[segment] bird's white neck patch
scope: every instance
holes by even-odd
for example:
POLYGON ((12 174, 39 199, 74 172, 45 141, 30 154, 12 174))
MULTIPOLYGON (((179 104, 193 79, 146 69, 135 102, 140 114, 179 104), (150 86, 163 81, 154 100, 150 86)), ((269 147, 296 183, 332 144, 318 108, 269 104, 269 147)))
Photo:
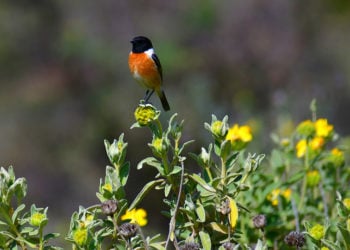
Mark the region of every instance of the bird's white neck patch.
POLYGON ((152 48, 149 49, 144 52, 145 53, 150 57, 152 57, 152 56, 154 53, 154 49, 152 48))

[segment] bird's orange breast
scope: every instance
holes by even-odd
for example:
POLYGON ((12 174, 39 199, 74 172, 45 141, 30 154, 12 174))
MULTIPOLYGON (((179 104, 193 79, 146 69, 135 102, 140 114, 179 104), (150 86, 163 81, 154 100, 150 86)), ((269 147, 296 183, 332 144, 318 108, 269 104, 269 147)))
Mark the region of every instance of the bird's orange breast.
POLYGON ((132 53, 132 51, 129 55, 129 66, 131 73, 133 76, 140 84, 149 89, 159 89, 161 84, 161 78, 159 72, 155 63, 146 53, 132 53))

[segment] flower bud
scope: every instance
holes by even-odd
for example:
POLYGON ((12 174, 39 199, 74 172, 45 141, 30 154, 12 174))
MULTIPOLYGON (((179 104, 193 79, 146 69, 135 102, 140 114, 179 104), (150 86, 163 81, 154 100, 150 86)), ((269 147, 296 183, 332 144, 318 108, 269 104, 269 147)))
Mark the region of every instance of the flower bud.
POLYGON ((136 235, 137 231, 138 228, 136 224, 130 223, 123 223, 119 228, 119 234, 128 239, 136 235))
POLYGON ((116 200, 108 200, 104 202, 101 205, 101 209, 103 213, 109 216, 111 216, 117 211, 117 207, 118 203, 116 200))
POLYGON ((221 202, 221 205, 217 207, 217 211, 218 211, 224 215, 226 215, 230 213, 231 211, 229 200, 230 199, 225 199, 225 200, 221 202))
POLYGON ((162 138, 154 137, 152 143, 153 144, 149 144, 154 151, 157 155, 162 155, 165 151, 166 153, 167 147, 167 146, 165 142, 164 138, 162 138))
POLYGON ((313 187, 317 186, 321 178, 319 171, 315 170, 311 170, 313 171, 308 171, 306 174, 306 178, 308 188, 309 187, 313 187))
POLYGON ((331 162, 335 167, 339 167, 343 165, 345 161, 344 155, 343 151, 342 151, 337 148, 333 148, 331 151, 331 153, 328 158, 329 162, 331 162))
POLYGON ((201 151, 200 155, 199 155, 204 164, 208 165, 210 160, 210 155, 206 150, 206 149, 202 147, 201 150, 201 151))
POLYGON ((234 248, 234 244, 230 242, 226 242, 222 244, 222 247, 226 250, 233 250, 234 248))
POLYGON ((310 120, 305 120, 298 125, 296 130, 298 134, 300 134, 302 136, 308 137, 312 136, 315 132, 315 127, 314 123, 310 120))
POLYGON ((212 122, 211 127, 211 131, 214 136, 214 137, 221 138, 225 137, 225 136, 227 133, 227 128, 223 122, 219 120, 215 120, 217 121, 212 122))
POLYGON ((159 117, 160 111, 157 110, 153 105, 149 104, 139 104, 134 113, 135 118, 137 122, 140 126, 148 126, 148 125, 159 117))
POLYGON ((266 225, 266 216, 262 214, 260 214, 258 215, 254 217, 253 217, 252 221, 253 220, 254 227, 258 229, 264 228, 266 225))
POLYGON ((106 151, 110 161, 113 164, 120 165, 124 160, 126 154, 126 150, 128 143, 127 143, 123 141, 124 135, 125 134, 121 134, 118 140, 115 139, 111 145, 106 139, 104 142, 106 151))
POLYGON ((33 226, 35 226, 39 227, 44 220, 46 219, 46 215, 42 213, 38 212, 36 212, 31 215, 29 223, 33 226))
POLYGON ((344 198, 342 202, 344 206, 348 209, 349 212, 350 210, 350 198, 344 198))
POLYGON ((299 248, 303 247, 306 241, 304 234, 295 231, 291 231, 284 239, 285 243, 289 245, 290 246, 295 246, 299 248))
POLYGON ((185 243, 182 247, 181 245, 180 250, 198 250, 200 249, 200 245, 198 243, 192 242, 187 242, 189 243, 185 243))
POLYGON ((321 240, 325 235, 325 230, 324 226, 320 225, 321 224, 317 224, 311 228, 308 233, 310 234, 310 236, 316 240, 321 240))

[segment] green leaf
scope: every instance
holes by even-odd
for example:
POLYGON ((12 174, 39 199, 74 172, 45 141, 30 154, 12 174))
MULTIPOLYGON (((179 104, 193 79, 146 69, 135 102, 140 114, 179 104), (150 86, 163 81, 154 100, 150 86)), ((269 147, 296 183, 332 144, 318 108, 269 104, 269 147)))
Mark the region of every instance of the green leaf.
POLYGON ((199 234, 202 245, 204 250, 211 250, 211 240, 209 234, 203 231, 200 231, 199 234))
POLYGON ((234 152, 226 161, 225 165, 227 170, 228 170, 233 166, 236 161, 237 157, 239 154, 239 152, 234 152))
POLYGON ((164 189, 164 193, 165 197, 169 197, 168 196, 171 190, 172 184, 166 184, 164 189))
POLYGON ((129 210, 131 210, 137 206, 143 199, 148 192, 154 187, 164 181, 162 180, 164 179, 157 179, 159 180, 154 180, 150 182, 148 182, 138 194, 132 203, 129 207, 129 210))
POLYGON ((48 246, 44 246, 44 250, 63 250, 63 248, 62 247, 48 246))
POLYGON ((254 249, 255 250, 263 250, 267 249, 267 246, 263 244, 263 243, 259 238, 258 241, 254 249))
POLYGON ((227 234, 228 232, 228 227, 223 225, 216 222, 211 222, 210 225, 213 230, 218 232, 222 234, 227 234))
POLYGON ((138 163, 137 168, 138 170, 143 168, 143 167, 145 164, 156 168, 161 175, 164 175, 164 169, 162 165, 156 158, 152 157, 148 157, 142 160, 142 161, 138 163))
POLYGON ((0 225, 3 225, 8 226, 9 224, 1 220, 0 221, 0 225))
POLYGON ((152 248, 150 249, 165 250, 166 250, 162 243, 160 242, 156 242, 158 243, 152 243, 148 245, 152 248))
POLYGON ((174 166, 173 170, 169 173, 169 177, 170 175, 174 175, 180 172, 181 172, 182 168, 179 166, 174 166))
POLYGON ((223 157, 221 158, 226 159, 226 157, 230 154, 231 150, 231 142, 229 140, 225 140, 221 143, 220 148, 220 157, 223 157))
POLYGON ((289 178, 288 179, 285 183, 286 186, 288 186, 295 183, 300 180, 305 176, 305 174, 302 170, 302 172, 299 172, 295 174, 289 178))
POLYGON ((321 241, 324 245, 332 250, 342 250, 342 248, 331 241, 323 239, 321 239, 321 241))
POLYGON ((45 245, 44 250, 63 250, 63 248, 54 246, 46 246, 45 245))
POLYGON ((129 174, 130 168, 130 164, 131 163, 127 162, 125 163, 124 163, 120 169, 120 181, 121 185, 125 186, 127 182, 129 174))
POLYGON ((274 149, 271 154, 271 159, 270 161, 273 168, 278 168, 283 166, 284 164, 284 158, 281 151, 274 149))
POLYGON ((110 166, 107 166, 106 169, 106 175, 105 180, 106 178, 106 183, 110 183, 116 186, 117 188, 120 187, 120 182, 118 174, 115 168, 110 166))
POLYGON ((198 215, 199 222, 205 222, 206 218, 205 210, 203 206, 200 202, 197 202, 195 212, 196 210, 197 217, 198 215))
POLYGON ((152 248, 150 249, 165 250, 166 250, 164 246, 164 243, 160 240, 162 240, 161 235, 162 234, 158 234, 156 235, 151 238, 147 237, 146 242, 147 240, 147 244, 152 248))
POLYGON ((345 228, 338 224, 338 226, 336 227, 338 227, 343 239, 344 239, 344 242, 346 246, 350 246, 350 232, 345 228))
POLYGON ((47 234, 43 237, 44 241, 47 241, 51 239, 57 238, 61 235, 58 233, 49 233, 47 234))
POLYGON ((126 211, 128 209, 127 206, 128 205, 126 200, 124 199, 120 201, 119 200, 118 209, 119 209, 118 213, 116 217, 117 219, 120 218, 121 218, 121 217, 126 211))
POLYGON ((15 224, 17 218, 19 213, 26 207, 24 206, 26 205, 22 204, 21 205, 17 207, 15 211, 14 211, 11 219, 14 224, 15 224))
POLYGON ((179 149, 177 153, 177 155, 180 155, 185 147, 190 144, 194 142, 195 142, 195 140, 191 140, 189 141, 188 141, 182 144, 182 145, 179 149))
POLYGON ((20 200, 26 196, 27 190, 27 186, 26 179, 24 178, 19 178, 14 181, 14 182, 8 189, 7 195, 6 199, 8 204, 9 204, 13 196, 14 194, 18 200, 20 200))
POLYGON ((214 153, 218 156, 222 155, 221 154, 221 146, 219 141, 215 140, 214 147, 214 153))
POLYGON ((213 187, 206 183, 205 180, 203 180, 200 176, 196 174, 191 174, 193 175, 188 175, 189 179, 190 178, 205 189, 206 190, 210 192, 215 193, 216 191, 213 187))
POLYGON ((6 237, 8 237, 14 240, 16 240, 16 236, 11 234, 10 232, 4 231, 0 231, 0 235, 2 235, 6 237))

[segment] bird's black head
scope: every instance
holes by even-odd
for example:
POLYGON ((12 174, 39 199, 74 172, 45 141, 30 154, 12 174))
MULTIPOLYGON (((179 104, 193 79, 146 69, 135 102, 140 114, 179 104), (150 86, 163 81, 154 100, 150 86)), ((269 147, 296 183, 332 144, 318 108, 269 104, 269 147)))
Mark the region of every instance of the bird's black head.
POLYGON ((153 48, 151 41, 146 37, 142 36, 137 36, 131 40, 132 46, 132 52, 135 53, 141 53, 148 50, 149 49, 153 48))

